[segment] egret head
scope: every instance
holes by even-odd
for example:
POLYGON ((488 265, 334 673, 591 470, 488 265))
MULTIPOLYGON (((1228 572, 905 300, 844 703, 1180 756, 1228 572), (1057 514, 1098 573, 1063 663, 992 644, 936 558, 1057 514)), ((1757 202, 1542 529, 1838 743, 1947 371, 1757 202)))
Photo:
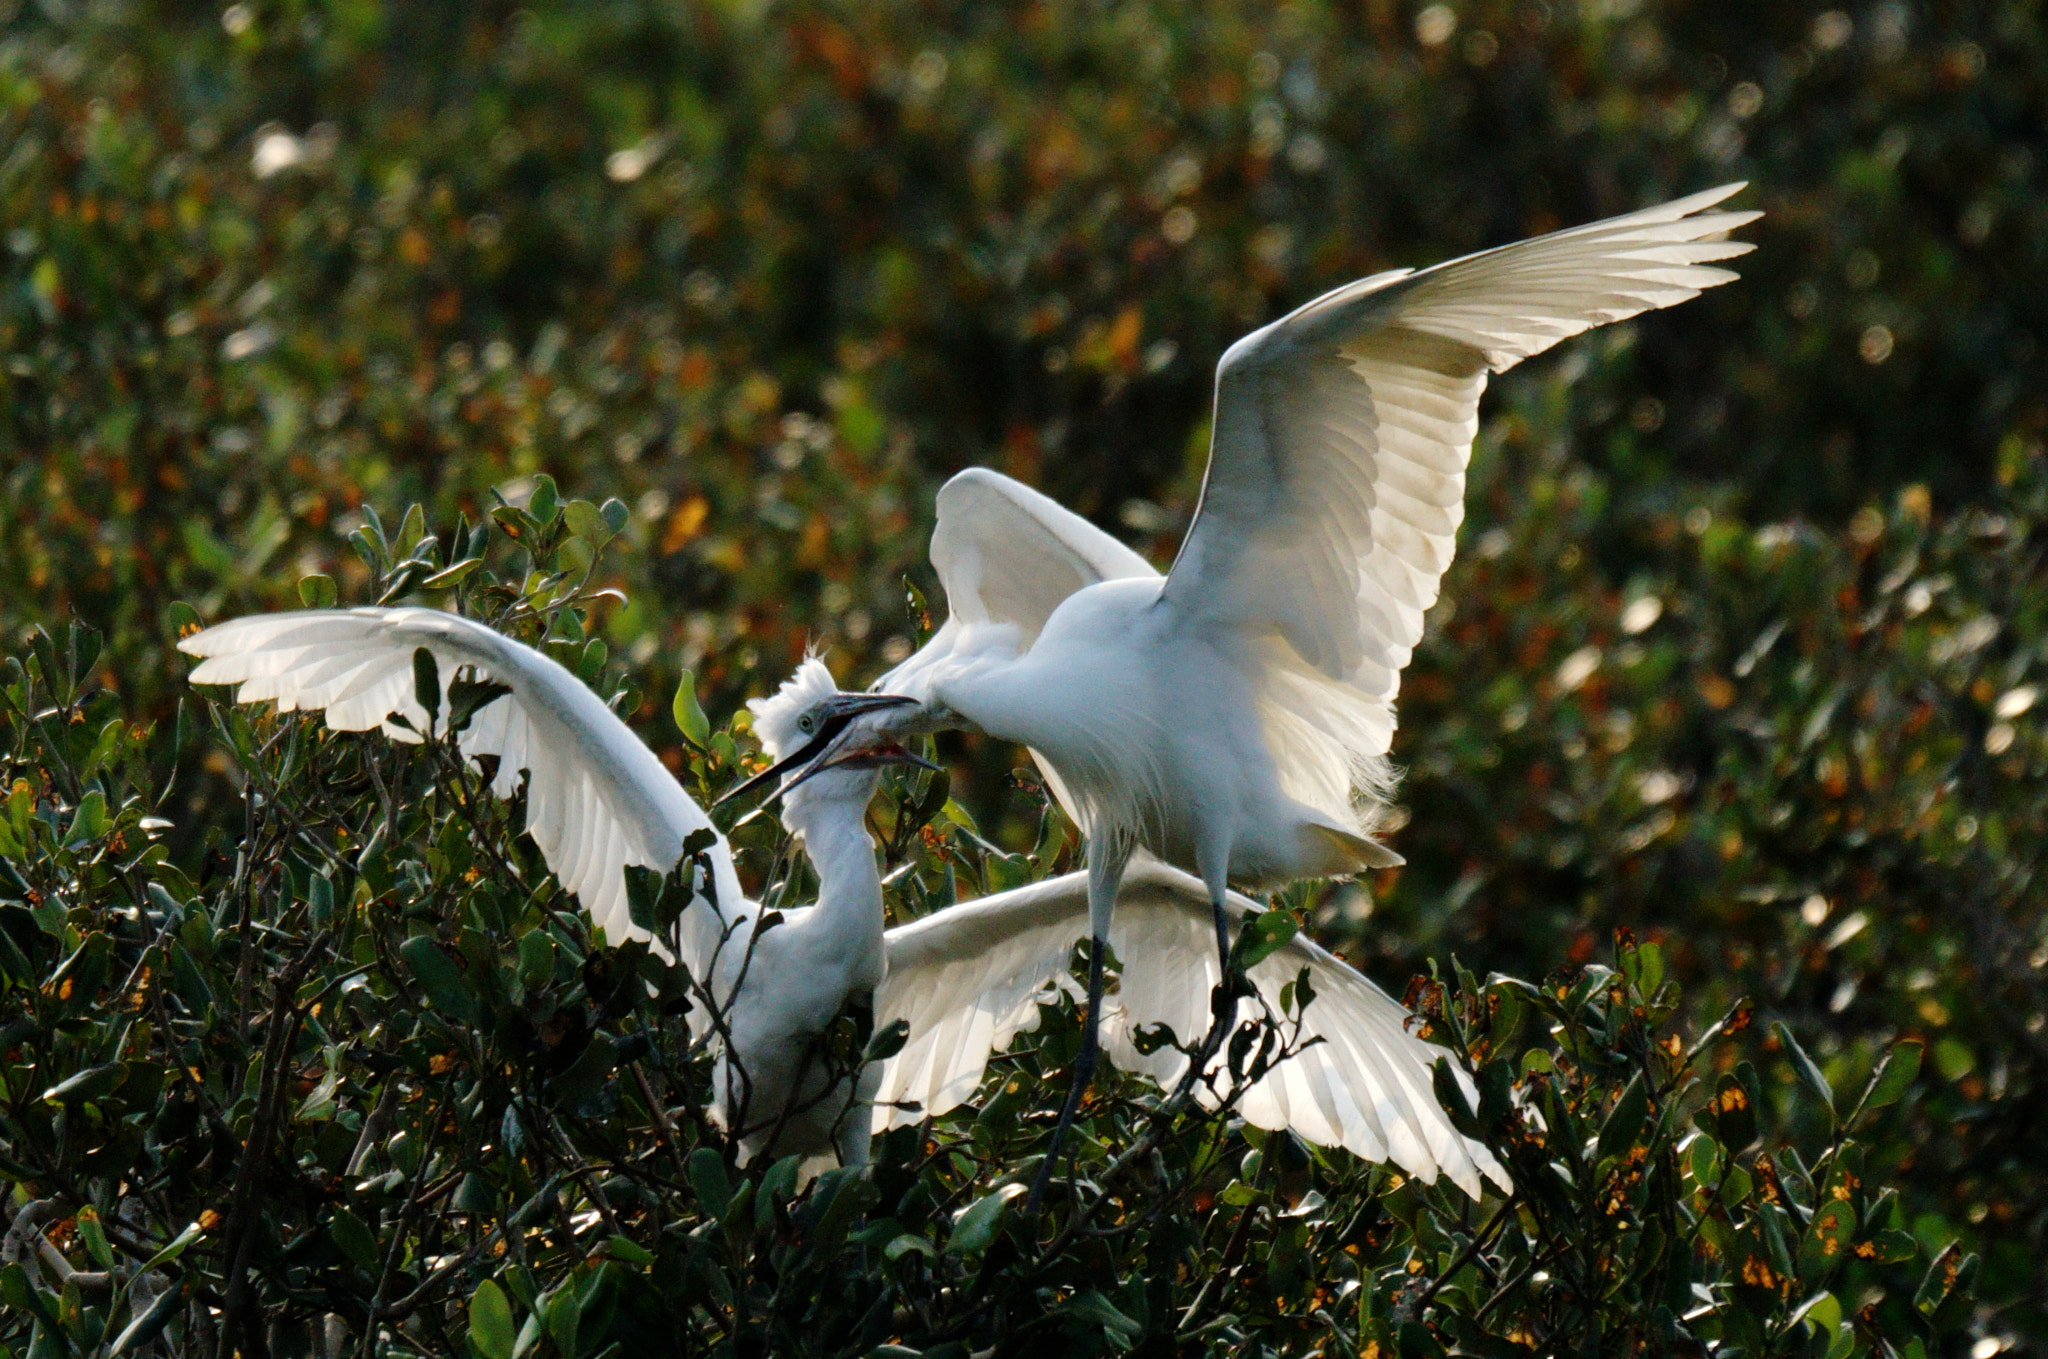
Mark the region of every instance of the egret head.
POLYGON ((772 697, 748 701, 763 749, 773 762, 771 767, 724 795, 720 802, 777 780, 785 801, 785 817, 799 805, 846 799, 864 805, 874 790, 875 770, 890 763, 928 764, 879 732, 872 722, 861 720, 868 715, 913 702, 897 696, 841 692, 824 664, 808 657, 772 697))

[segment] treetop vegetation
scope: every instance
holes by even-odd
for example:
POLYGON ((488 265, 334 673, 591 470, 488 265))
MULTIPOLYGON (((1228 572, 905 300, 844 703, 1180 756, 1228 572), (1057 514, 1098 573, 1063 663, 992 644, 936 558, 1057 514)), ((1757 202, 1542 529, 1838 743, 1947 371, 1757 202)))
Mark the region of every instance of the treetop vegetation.
MULTIPOLYGON (((2048 1346, 2048 1177, 2039 1132, 2048 1062, 2048 925, 2041 908, 2048 428, 2042 353, 2048 38, 2026 2, 1760 8, 1598 0, 1321 4, 362 3, 0 3, 0 1128, 7 1211, 0 1345, 16 1354, 802 1352, 1614 1352, 1987 1355, 2048 1346), (698 1114, 703 1077, 670 976, 643 954, 600 947, 501 807, 448 757, 224 705, 186 685, 180 630, 259 609, 404 600, 469 610, 547 648, 608 696, 701 801, 740 774, 752 749, 741 707, 815 646, 846 681, 869 679, 936 620, 924 553, 932 491, 952 469, 981 461, 1041 486, 1163 562, 1194 507, 1214 357, 1240 333, 1337 282, 1609 214, 1734 178, 1765 213, 1739 282, 1507 374, 1484 406, 1459 554, 1402 691, 1395 871, 1287 893, 1282 910, 1414 1005, 1483 1092, 1469 1123, 1516 1172, 1517 1197, 1478 1203, 1218 1118, 1156 1119, 1156 1091, 1115 1083, 1092 1106, 1075 1195, 1027 1222, 1007 1192, 1044 1133, 1076 1031, 1060 1005, 974 1105, 878 1143, 876 1174, 799 1187, 778 1167, 739 1168, 698 1114)), ((1011 751, 949 738, 946 781, 894 786, 880 804, 896 919, 1071 866, 1076 842, 1011 751)), ((776 828, 764 817, 734 831, 750 889, 769 888, 776 828)))

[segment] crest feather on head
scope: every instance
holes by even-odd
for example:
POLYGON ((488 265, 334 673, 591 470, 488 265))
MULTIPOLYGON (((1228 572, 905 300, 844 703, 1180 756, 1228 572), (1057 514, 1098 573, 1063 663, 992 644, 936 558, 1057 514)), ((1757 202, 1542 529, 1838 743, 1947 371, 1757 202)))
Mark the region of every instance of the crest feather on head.
POLYGON ((804 712, 838 691, 838 685, 825 665, 813 655, 806 658, 771 697, 749 700, 746 705, 753 715, 755 733, 770 761, 778 761, 810 739, 798 730, 797 721, 804 712))

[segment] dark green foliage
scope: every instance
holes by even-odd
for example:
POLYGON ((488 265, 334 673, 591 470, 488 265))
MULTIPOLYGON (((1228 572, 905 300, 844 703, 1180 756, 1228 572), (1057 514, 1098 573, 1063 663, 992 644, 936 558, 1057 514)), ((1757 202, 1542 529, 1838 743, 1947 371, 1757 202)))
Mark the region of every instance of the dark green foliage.
MULTIPOLYGON (((1070 1353, 1650 1352, 1715 1343, 1755 1354, 1921 1353, 1966 1320, 1978 1258, 1923 1248, 1861 1140, 1911 1086, 1911 1050, 1897 1048, 1846 1111, 1787 1029, 1777 1039, 1812 1088, 1780 1090, 1769 1116, 1760 1076, 1732 1042, 1751 1022, 1746 1002, 1688 1047, 1671 1025, 1681 999, 1658 947, 1620 936, 1613 960, 1545 981, 1419 981, 1413 993, 1427 1034, 1448 1045, 1438 1087, 1461 1127, 1496 1148, 1517 1190, 1480 1201, 1244 1126, 1228 1113, 1203 1114, 1135 1081, 1106 1079, 1083 1114, 1076 1163, 1043 1217, 1019 1216, 1079 1032, 1065 1002, 994 1078, 981 1103, 878 1139, 874 1168, 799 1182, 795 1159, 742 1169, 705 1116, 710 1055, 683 1020, 705 993, 640 945, 603 948, 518 832, 519 819, 437 735, 418 746, 324 732, 315 720, 205 705, 243 780, 239 834, 183 865, 158 840, 145 730, 73 719, 95 701, 72 679, 95 640, 82 628, 9 667, 0 779, 10 789, 0 855, 19 898, 0 899, 8 941, 0 1125, 20 1242, 4 1269, 13 1310, 0 1338, 15 1354, 119 1352, 333 1353, 472 1355, 1010 1353, 1050 1344, 1070 1353), (1476 1073, 1476 1110, 1448 1074, 1454 1060, 1476 1073)), ((449 603, 492 601, 502 623, 572 658, 585 594, 563 520, 529 510, 499 521, 511 543, 465 575, 449 603)), ((939 876, 1043 875, 1060 865, 1065 835, 1009 857, 985 848, 965 812, 912 785, 885 800, 878 827, 905 860, 902 910, 939 876)), ((659 931, 694 908, 682 876, 630 873, 634 916, 659 931)), ((1291 1051, 1287 1019, 1232 1037, 1229 1068, 1253 1079, 1291 1051)), ((738 775, 723 731, 682 772, 700 800, 738 775)), ((1247 946, 1278 943, 1296 927, 1285 908, 1247 923, 1247 946)), ((421 706, 440 713, 442 677, 419 665, 421 706)), ((757 817, 741 842, 789 863, 757 817)), ((902 1046, 895 1028, 865 1041, 871 1060, 902 1046)))
MULTIPOLYGON (((922 562, 932 488, 954 466, 987 461, 1056 493, 1165 564, 1196 499, 1211 362, 1229 339, 1325 287, 1740 177, 1767 212, 1739 283, 1506 374, 1485 406, 1460 557, 1402 690, 1400 871, 1288 895, 1286 915, 1390 982, 1457 954, 1477 972, 1575 979, 1630 927, 1687 995, 1669 1025, 1690 1037, 1749 995, 1764 1020, 1711 1058, 1718 1141, 1789 1139, 1811 1163, 1849 1126, 1888 1201, 1878 1251, 1832 1286, 1849 1312, 1936 1252, 1935 1289, 1972 1274, 1982 1301, 1947 1346, 2048 1344, 2048 1180, 2040 1145, 2048 1078, 2048 943, 2037 864, 2048 807, 2043 611, 2047 27, 2018 0, 1810 7, 1531 0, 1351 5, 698 3, 0 4, 0 690, 22 686, 0 816, 0 1045, 11 1108, 43 1130, 129 1125, 176 1170, 148 1241, 105 1227, 121 1267, 230 1196, 252 1130, 274 981, 329 937, 304 980, 494 1044, 500 969, 561 1007, 489 1078, 618 1108, 592 1124, 646 1154, 645 1098, 617 1064, 687 996, 671 978, 652 1016, 600 1006, 573 955, 580 928, 487 799, 470 814, 447 766, 196 702, 170 640, 199 617, 398 599, 460 607, 549 646, 692 780, 739 777, 731 713, 814 643, 859 683, 944 614, 922 562), (93 1002, 134 992, 147 947, 150 985, 213 1023, 186 1063, 129 1064, 170 1040, 155 1017, 93 1002), (548 552, 580 600, 542 626, 501 543, 484 582, 491 526, 548 552), (465 903, 478 893, 514 921, 489 968, 465 903), (329 834, 316 852, 266 799, 290 787, 329 834), (340 939, 383 941, 368 964, 331 950, 340 939)), ((883 822, 905 914, 1053 870, 1075 842, 1008 751, 967 740, 883 822)), ((282 1239, 360 1292, 397 1231, 396 1196, 353 1188, 403 1169, 374 1158, 328 1202, 263 1194, 258 1236, 326 1214, 339 1234, 282 1239)), ((294 1037, 276 1158, 373 1115, 411 1028, 343 1049, 331 1117, 296 1120, 331 1068, 294 1037)), ((439 1188, 449 1211, 501 1223, 533 1197, 486 1164, 439 1188)), ((1105 1338, 1138 1313, 1123 1271, 1097 1270, 1064 1298, 1105 1338)), ((460 1065, 403 1077, 411 1128, 484 1074, 460 1065)), ((118 1347, 197 1311, 178 1293, 130 1324, 81 1284, 118 1347)), ((1582 1096, 1594 1149, 1629 1084, 1610 1071, 1582 1096)), ((90 1215, 52 1218, 75 1268, 98 1272, 90 1215)), ((9 1325, 63 1308, 2 1274, 9 1325)), ((1046 1107, 1030 1061, 990 1122, 1046 1107)), ((223 1277, 218 1228, 192 1240, 195 1291, 223 1277)), ((8 1135, 0 1170, 47 1195, 50 1176, 8 1135)), ((922 1247, 883 1245, 848 1268, 925 1269, 922 1247)), ((449 730, 490 696, 438 675, 449 730)), ((1012 1239, 998 1208, 988 1254, 932 1256, 950 1281, 1012 1239)), ((133 1137, 68 1134, 67 1147, 124 1161, 133 1137)), ((532 1284, 549 1289, 576 1248, 551 1238, 532 1284)), ((756 878, 773 850, 760 820, 740 832, 756 878)), ((524 1328, 534 1298, 505 1281, 506 1322, 524 1328)), ((1233 1258, 1269 1257, 1259 1216, 1233 1258)), ((1200 1220, 1233 1239, 1236 1205, 1200 1220)), ((1066 1345, 1044 1321, 1018 1345, 1066 1345)))

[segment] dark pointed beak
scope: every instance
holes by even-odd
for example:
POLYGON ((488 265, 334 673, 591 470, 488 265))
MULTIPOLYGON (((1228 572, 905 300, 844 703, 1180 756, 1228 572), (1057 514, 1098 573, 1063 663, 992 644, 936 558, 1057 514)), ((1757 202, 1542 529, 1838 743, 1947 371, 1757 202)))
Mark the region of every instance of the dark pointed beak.
MULTIPOLYGON (((843 693, 826 700, 822 706, 826 715, 817 734, 801 748, 719 797, 713 805, 717 806, 776 780, 792 769, 810 765, 789 787, 793 787, 841 761, 829 758, 829 752, 851 722, 864 714, 896 707, 914 706, 918 700, 903 695, 843 693)), ((906 759, 917 759, 904 751, 906 759)))

